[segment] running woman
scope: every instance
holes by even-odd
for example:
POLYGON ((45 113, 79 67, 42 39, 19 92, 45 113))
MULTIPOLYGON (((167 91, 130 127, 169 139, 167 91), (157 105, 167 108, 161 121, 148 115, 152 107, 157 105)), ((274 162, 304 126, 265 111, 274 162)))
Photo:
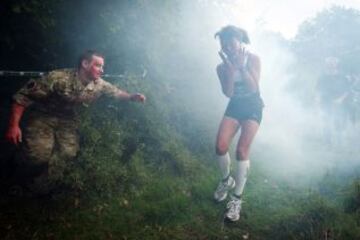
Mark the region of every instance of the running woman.
POLYGON ((227 204, 226 218, 231 221, 235 221, 239 220, 242 200, 242 196, 246 181, 248 176, 250 164, 249 155, 250 147, 257 132, 262 119, 263 102, 260 96, 259 85, 261 66, 259 57, 247 50, 245 45, 250 43, 248 35, 246 31, 238 27, 229 25, 224 27, 215 34, 215 38, 219 38, 221 47, 219 54, 222 61, 217 67, 217 74, 220 81, 223 93, 230 99, 223 118, 220 124, 216 141, 216 152, 222 178, 214 194, 214 198, 219 202, 225 200, 228 194, 228 191, 233 189, 230 200, 227 204), (230 173, 230 167, 231 161, 228 151, 230 143, 239 129, 241 129, 241 133, 236 148, 236 161, 233 178, 230 173))

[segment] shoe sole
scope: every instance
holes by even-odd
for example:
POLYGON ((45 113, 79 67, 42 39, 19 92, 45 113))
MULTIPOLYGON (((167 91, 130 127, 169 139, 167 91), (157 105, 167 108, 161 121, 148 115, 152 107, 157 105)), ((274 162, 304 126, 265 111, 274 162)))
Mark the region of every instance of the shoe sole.
POLYGON ((234 219, 230 218, 227 216, 226 215, 226 219, 232 222, 235 222, 239 220, 240 219, 240 215, 238 218, 234 219))

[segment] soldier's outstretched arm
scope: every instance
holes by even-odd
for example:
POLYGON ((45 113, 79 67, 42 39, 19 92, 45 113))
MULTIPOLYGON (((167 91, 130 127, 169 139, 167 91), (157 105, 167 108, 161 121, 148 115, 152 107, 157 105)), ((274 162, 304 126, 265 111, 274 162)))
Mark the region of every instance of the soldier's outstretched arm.
POLYGON ((136 94, 132 94, 131 97, 130 97, 132 101, 135 101, 144 103, 146 100, 146 96, 140 93, 134 93, 136 94))
POLYGON ((146 97, 144 94, 140 93, 132 93, 134 94, 129 93, 126 91, 122 90, 119 88, 105 81, 103 81, 103 90, 105 94, 119 100, 124 100, 138 102, 142 102, 142 103, 146 101, 146 97))
POLYGON ((115 93, 114 96, 117 99, 121 100, 125 100, 137 102, 142 102, 142 103, 146 101, 146 96, 140 93, 135 93, 131 94, 127 92, 116 87, 115 93))

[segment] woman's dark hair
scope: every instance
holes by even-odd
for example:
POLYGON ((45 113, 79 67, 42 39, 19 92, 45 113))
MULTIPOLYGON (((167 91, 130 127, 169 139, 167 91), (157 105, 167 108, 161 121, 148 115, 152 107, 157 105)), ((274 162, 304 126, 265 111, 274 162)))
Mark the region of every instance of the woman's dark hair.
POLYGON ((243 29, 232 25, 228 25, 220 29, 214 36, 215 38, 219 37, 221 41, 222 40, 229 40, 233 38, 237 39, 238 40, 243 43, 249 44, 250 42, 250 40, 247 31, 243 29))
POLYGON ((85 52, 81 54, 78 60, 77 65, 77 69, 80 69, 82 65, 82 61, 84 60, 91 61, 93 56, 97 56, 103 58, 105 57, 100 53, 95 50, 86 50, 85 52))

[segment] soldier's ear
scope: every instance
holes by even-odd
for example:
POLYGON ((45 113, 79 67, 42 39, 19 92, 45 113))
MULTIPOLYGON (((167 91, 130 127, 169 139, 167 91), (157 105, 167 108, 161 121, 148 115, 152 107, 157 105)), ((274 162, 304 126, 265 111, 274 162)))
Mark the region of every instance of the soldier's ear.
POLYGON ((88 69, 90 65, 90 61, 87 60, 87 59, 83 59, 85 60, 82 60, 81 64, 82 68, 87 69, 88 69))

